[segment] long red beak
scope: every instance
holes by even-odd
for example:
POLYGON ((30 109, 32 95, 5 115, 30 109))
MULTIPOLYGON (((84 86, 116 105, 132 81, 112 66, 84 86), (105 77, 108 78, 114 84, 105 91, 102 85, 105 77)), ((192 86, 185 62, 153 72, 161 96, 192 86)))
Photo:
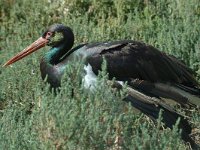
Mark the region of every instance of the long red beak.
POLYGON ((39 39, 34 42, 22 51, 17 54, 17 55, 13 57, 4 64, 3 67, 7 66, 21 59, 37 50, 38 50, 43 47, 48 43, 48 40, 42 37, 39 38, 39 39))

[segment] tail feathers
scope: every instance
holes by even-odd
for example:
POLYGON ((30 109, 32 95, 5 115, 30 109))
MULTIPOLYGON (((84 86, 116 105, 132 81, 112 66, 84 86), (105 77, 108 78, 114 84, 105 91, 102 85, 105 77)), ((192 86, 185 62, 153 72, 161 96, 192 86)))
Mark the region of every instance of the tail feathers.
POLYGON ((131 80, 128 84, 132 87, 150 96, 156 97, 159 98, 170 99, 178 103, 182 106, 184 107, 188 107, 192 106, 194 107, 199 106, 200 108, 200 91, 198 88, 194 88, 188 87, 181 85, 176 85, 160 83, 152 83, 147 81, 139 80, 131 80))
POLYGON ((171 55, 166 58, 169 62, 174 62, 176 63, 172 64, 176 66, 171 66, 176 72, 176 69, 179 76, 181 83, 186 86, 191 87, 199 86, 199 84, 195 78, 193 77, 197 75, 196 74, 193 70, 186 66, 184 62, 182 60, 178 59, 175 57, 171 55))
MULTIPOLYGON (((182 139, 186 142, 189 142, 192 148, 194 149, 198 149, 199 147, 191 138, 189 135, 191 134, 192 128, 187 119, 183 116, 179 114, 172 108, 168 105, 164 103, 163 102, 161 99, 155 97, 151 97, 143 93, 132 87, 128 86, 127 89, 127 94, 128 94, 124 99, 124 101, 131 103, 131 105, 135 108, 148 116, 153 120, 155 120, 159 118, 159 114, 160 110, 163 110, 162 117, 162 121, 167 127, 172 128, 173 128, 173 124, 174 126, 179 118, 180 118, 180 121, 178 126, 182 131, 181 135, 182 139)), ((122 89, 122 85, 116 82, 113 84, 112 84, 114 88, 121 89, 122 89)))
POLYGON ((125 101, 130 101, 133 106, 141 111, 152 118, 157 119, 158 119, 160 110, 162 109, 163 111, 162 118, 163 116, 163 121, 168 127, 172 128, 175 124, 178 118, 180 118, 180 123, 179 127, 185 130, 183 131, 189 134, 191 133, 191 127, 187 120, 181 115, 176 112, 170 107, 167 105, 162 103, 159 99, 150 97, 145 95, 134 89, 128 87, 128 95, 125 101))
POLYGON ((163 110, 162 115, 162 122, 168 127, 172 129, 173 127, 176 123, 179 118, 180 120, 178 127, 178 128, 182 130, 181 135, 182 139, 186 142, 189 142, 192 148, 195 149, 199 146, 194 142, 189 135, 191 134, 192 128, 187 119, 186 119, 181 115, 176 112, 170 107, 168 105, 162 104, 160 100, 156 98, 152 98, 145 95, 134 89, 130 88, 128 88, 128 96, 123 100, 131 103, 131 105, 154 120, 159 118, 159 114, 160 110, 163 110))
POLYGON ((179 84, 175 84, 177 85, 173 85, 176 86, 178 88, 182 89, 180 90, 184 90, 184 91, 189 93, 198 97, 200 97, 200 89, 197 87, 192 87, 194 88, 186 86, 179 84))

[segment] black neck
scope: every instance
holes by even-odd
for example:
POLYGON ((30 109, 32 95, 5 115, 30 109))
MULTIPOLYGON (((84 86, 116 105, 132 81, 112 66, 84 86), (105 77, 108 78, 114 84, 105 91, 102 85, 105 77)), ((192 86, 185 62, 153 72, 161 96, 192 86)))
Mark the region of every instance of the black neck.
POLYGON ((52 47, 48 53, 47 51, 47 54, 45 56, 46 59, 49 64, 54 65, 58 64, 65 55, 66 54, 70 51, 73 46, 74 42, 74 35, 71 29, 71 28, 63 26, 59 27, 60 31, 57 32, 62 32, 64 37, 63 40, 62 40, 52 47))

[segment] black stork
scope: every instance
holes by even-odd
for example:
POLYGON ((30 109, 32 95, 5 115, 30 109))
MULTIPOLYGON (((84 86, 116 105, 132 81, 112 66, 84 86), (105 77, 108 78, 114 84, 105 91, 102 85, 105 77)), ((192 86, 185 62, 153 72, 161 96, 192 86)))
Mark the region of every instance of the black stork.
POLYGON ((49 82, 51 86, 56 88, 60 86, 61 78, 68 62, 76 58, 82 59, 84 63, 85 76, 83 81, 86 88, 92 87, 95 85, 96 77, 102 65, 103 59, 105 59, 107 63, 107 70, 109 74, 109 79, 115 78, 116 80, 117 87, 121 88, 126 80, 128 87, 128 96, 124 100, 130 102, 133 106, 152 118, 153 119, 157 119, 160 110, 163 109, 163 121, 168 127, 172 128, 178 118, 180 118, 180 122, 179 126, 182 130, 182 138, 186 141, 190 142, 193 147, 195 144, 189 136, 191 132, 191 126, 185 118, 176 112, 166 104, 162 102, 161 98, 166 100, 170 99, 173 100, 185 107, 198 106, 200 105, 200 93, 199 84, 195 79, 191 70, 175 57, 167 55, 152 46, 148 45, 144 43, 130 40, 126 40, 111 42, 104 42, 80 45, 72 49, 74 42, 74 34, 70 28, 61 24, 54 24, 47 29, 40 38, 33 43, 8 61, 3 66, 7 66, 17 61, 43 47, 47 45, 52 47, 41 60, 40 67, 42 79, 47 78, 47 82, 49 82))

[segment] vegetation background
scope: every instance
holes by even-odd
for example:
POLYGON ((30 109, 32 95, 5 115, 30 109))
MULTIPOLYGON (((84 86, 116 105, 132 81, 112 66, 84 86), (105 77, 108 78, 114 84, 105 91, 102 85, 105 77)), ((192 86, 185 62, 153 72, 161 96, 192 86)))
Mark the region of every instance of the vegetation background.
MULTIPOLYGON (((48 85, 43 82, 40 77, 39 66, 39 60, 48 48, 45 48, 8 68, 0 68, 0 149, 90 149, 150 149, 154 150, 159 149, 189 149, 189 146, 181 140, 179 132, 175 126, 173 130, 163 128, 159 118, 156 125, 147 117, 142 114, 134 112, 132 107, 122 101, 121 100, 125 92, 118 93, 111 90, 107 84, 100 85, 96 93, 89 93, 83 89, 80 83, 80 67, 79 63, 73 63, 69 65, 66 75, 63 81, 60 93, 56 96, 49 91, 48 85), (72 87, 75 87, 75 97, 71 96, 72 87)), ((102 41, 121 39, 130 39, 143 41, 156 47, 161 50, 180 58, 197 73, 197 80, 200 76, 200 4, 199 0, 0 0, 0 63, 2 64, 15 54, 20 51, 40 36, 45 29, 50 25, 56 23, 62 23, 69 26, 73 29, 76 38, 75 45, 83 42, 102 41)), ((192 136, 198 143, 200 140, 200 113, 196 111, 191 111, 190 116, 190 120, 194 128, 192 136)), ((105 72, 100 75, 99 80, 104 82, 106 78, 105 72)))

